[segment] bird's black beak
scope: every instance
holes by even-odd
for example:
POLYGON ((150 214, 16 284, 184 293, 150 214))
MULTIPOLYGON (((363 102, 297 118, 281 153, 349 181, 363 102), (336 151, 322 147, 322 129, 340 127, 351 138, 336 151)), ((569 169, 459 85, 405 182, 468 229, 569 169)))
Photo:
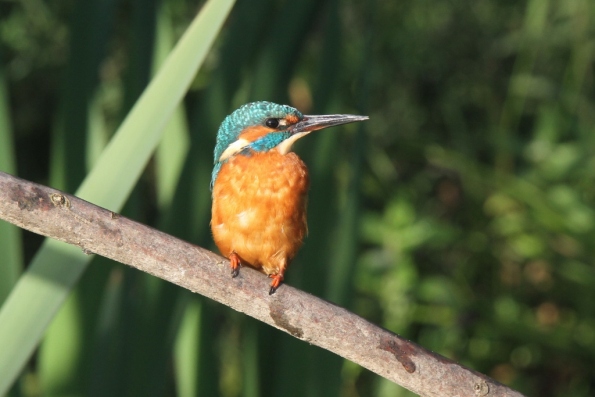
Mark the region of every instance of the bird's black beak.
POLYGON ((311 132, 317 130, 358 121, 368 120, 368 116, 350 115, 305 115, 301 121, 289 127, 287 131, 291 133, 291 136, 283 141, 276 147, 278 152, 282 154, 286 154, 290 151, 293 144, 299 139, 307 135, 311 132))
POLYGON ((330 127, 360 121, 364 121, 370 118, 367 116, 335 114, 337 115, 305 115, 301 121, 293 125, 289 130, 294 134, 301 133, 305 133, 330 127))

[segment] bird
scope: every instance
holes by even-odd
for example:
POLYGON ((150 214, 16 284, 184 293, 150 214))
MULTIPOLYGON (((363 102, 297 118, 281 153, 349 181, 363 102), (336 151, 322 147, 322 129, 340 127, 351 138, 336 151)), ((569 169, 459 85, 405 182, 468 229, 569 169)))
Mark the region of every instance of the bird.
POLYGON ((229 259, 232 277, 237 277, 241 266, 248 266, 261 271, 271 278, 269 294, 273 294, 283 282, 286 270, 300 248, 307 233, 306 207, 309 184, 308 170, 305 164, 292 150, 293 144, 299 139, 317 130, 348 123, 367 120, 367 116, 344 114, 318 115, 304 115, 294 107, 263 101, 247 103, 234 111, 224 119, 218 130, 214 152, 214 165, 211 178, 212 210, 210 225, 214 241, 222 255, 229 259))

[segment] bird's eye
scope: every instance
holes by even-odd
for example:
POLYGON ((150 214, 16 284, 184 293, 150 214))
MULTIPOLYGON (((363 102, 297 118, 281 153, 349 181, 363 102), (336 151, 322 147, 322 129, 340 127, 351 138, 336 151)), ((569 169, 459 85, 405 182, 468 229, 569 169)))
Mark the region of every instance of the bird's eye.
POLYGON ((267 120, 266 118, 265 125, 268 127, 273 128, 277 128, 279 125, 279 120, 275 118, 268 118, 267 120))

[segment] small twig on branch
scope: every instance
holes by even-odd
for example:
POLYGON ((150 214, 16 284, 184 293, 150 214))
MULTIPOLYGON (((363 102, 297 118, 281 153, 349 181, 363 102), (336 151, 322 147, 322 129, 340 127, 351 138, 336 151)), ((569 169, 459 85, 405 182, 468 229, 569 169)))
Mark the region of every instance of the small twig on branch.
POLYGON ((272 297, 268 293, 268 279, 262 274, 245 267, 238 277, 231 279, 228 262, 218 255, 54 189, 22 180, 0 172, 0 218, 33 232, 79 246, 86 252, 92 252, 131 266, 224 304, 290 334, 299 339, 326 349, 352 361, 422 396, 470 396, 507 396, 523 397, 519 393, 482 374, 473 371, 383 329, 344 309, 285 284, 272 297))

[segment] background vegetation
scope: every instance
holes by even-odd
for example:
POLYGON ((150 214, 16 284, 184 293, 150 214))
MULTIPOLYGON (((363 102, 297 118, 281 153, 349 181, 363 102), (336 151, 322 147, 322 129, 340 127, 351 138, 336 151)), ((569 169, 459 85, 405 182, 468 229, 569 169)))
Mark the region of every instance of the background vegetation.
MULTIPOLYGON (((296 149, 311 167, 310 236, 288 274, 287 283, 346 307, 372 321, 532 396, 589 396, 595 394, 595 212, 595 108, 594 103, 595 3, 585 0, 470 1, 238 0, 216 43, 123 212, 130 217, 197 244, 213 248, 209 230, 210 202, 209 182, 215 133, 224 116, 246 101, 267 100, 291 104, 308 113, 354 113, 370 115, 370 122, 322 132, 301 141, 296 149)), ((295 396, 404 396, 412 394, 359 367, 198 296, 102 258, 95 258, 47 333, 40 348, 10 392, 10 396, 64 395, 295 396)), ((0 170, 73 193, 164 57, 202 5, 195 0, 68 1, 0 0, 0 170)), ((1 223, 0 302, 4 300, 42 240, 1 223)))

